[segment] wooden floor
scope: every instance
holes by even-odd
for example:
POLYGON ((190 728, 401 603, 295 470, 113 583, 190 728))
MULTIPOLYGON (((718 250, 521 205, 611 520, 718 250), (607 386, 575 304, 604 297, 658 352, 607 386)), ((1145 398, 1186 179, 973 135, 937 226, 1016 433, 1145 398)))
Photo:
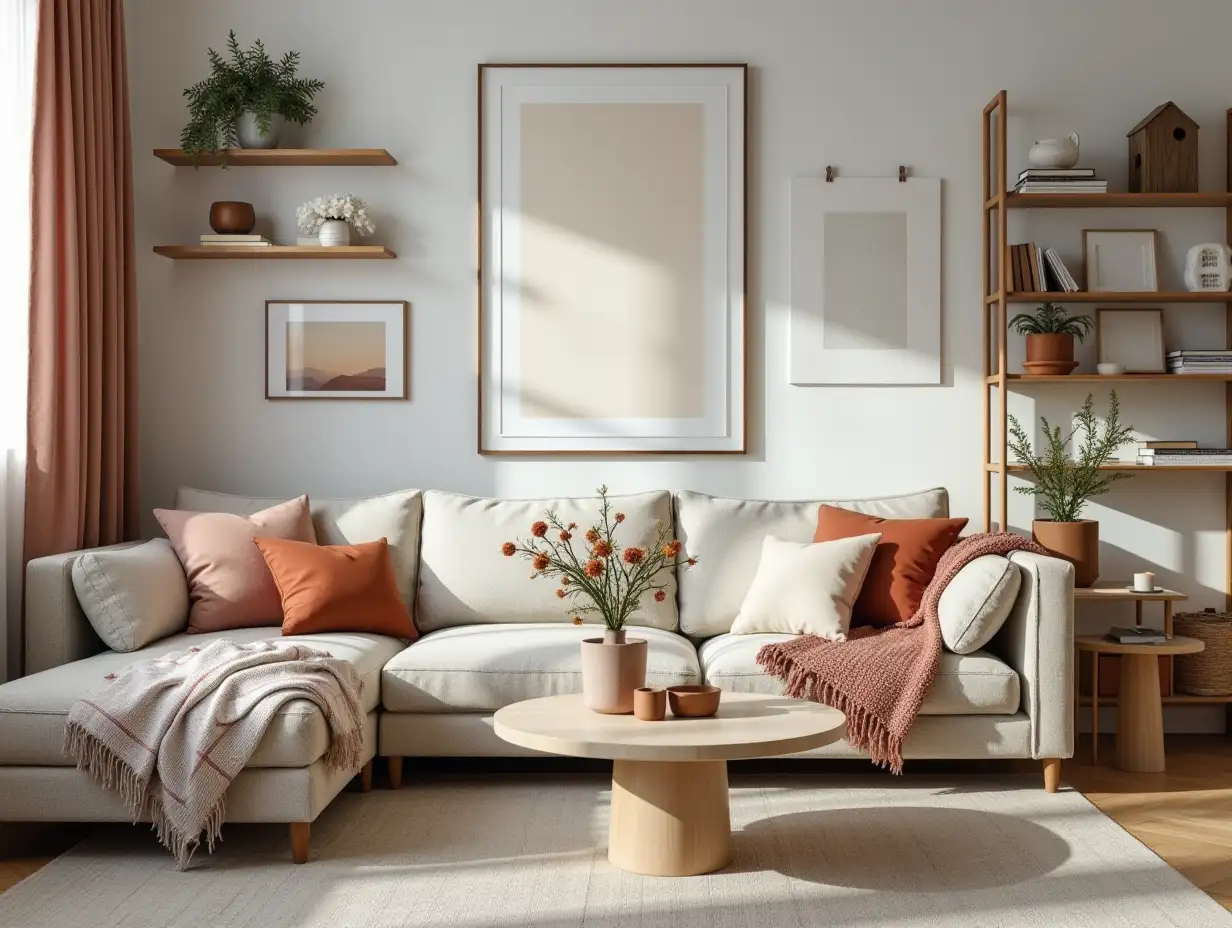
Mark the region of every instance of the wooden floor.
MULTIPOLYGON (((1089 738, 1084 738, 1077 757, 1063 766, 1063 781, 1082 792, 1099 808, 1227 909, 1232 910, 1232 736, 1173 736, 1168 739, 1168 773, 1154 775, 1122 773, 1107 765, 1091 766, 1089 738)), ((82 837, 78 826, 40 830, 37 839, 23 843, 21 834, 0 841, 0 893, 39 869, 82 837)), ((1110 739, 1101 745, 1101 758, 1112 758, 1114 746, 1110 739)), ((1024 763, 1022 768, 1041 776, 1040 765, 1024 763)))

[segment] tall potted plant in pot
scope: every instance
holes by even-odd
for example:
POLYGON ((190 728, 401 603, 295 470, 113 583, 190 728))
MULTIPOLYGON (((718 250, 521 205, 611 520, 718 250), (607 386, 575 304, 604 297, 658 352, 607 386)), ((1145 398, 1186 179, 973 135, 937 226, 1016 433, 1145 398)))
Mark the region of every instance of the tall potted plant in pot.
POLYGON ((1023 366, 1028 374, 1047 375, 1070 374, 1079 364, 1074 358, 1076 340, 1081 342, 1093 327, 1093 320, 1087 315, 1069 316, 1064 308, 1051 302, 1045 302, 1038 307, 1034 314, 1020 313, 1010 320, 1009 327, 1017 333, 1025 336, 1026 356, 1023 366))
POLYGON ((1030 471, 1034 483, 1014 488, 1020 493, 1036 496, 1048 518, 1033 520, 1032 534, 1035 541, 1056 555, 1075 564, 1075 586, 1088 587, 1094 584, 1099 575, 1098 522, 1081 518, 1082 509, 1091 498, 1108 492, 1112 483, 1130 477, 1129 473, 1101 471, 1101 467, 1111 461, 1119 447, 1133 437, 1133 427, 1121 425, 1118 399, 1114 390, 1110 395, 1108 413, 1102 427, 1094 410, 1093 397, 1089 393, 1068 434, 1041 416, 1044 450, 1042 454, 1035 453, 1030 438, 1014 416, 1009 416, 1009 448, 1030 471))
POLYGON ((211 48, 207 49, 212 75, 182 91, 188 102, 190 118, 181 135, 181 148, 197 160, 203 154, 238 146, 246 148, 277 148, 282 120, 303 125, 311 122, 317 113, 313 98, 324 86, 323 81, 297 78, 299 52, 287 52, 278 62, 271 58, 259 39, 248 51, 241 48, 232 30, 228 38, 229 57, 224 57, 211 48))
MULTIPOLYGON (((585 638, 581 645, 583 695, 586 707, 604 714, 625 714, 633 712, 633 691, 645 685, 647 641, 626 637, 625 624, 635 615, 646 595, 661 603, 667 596, 664 574, 677 571, 683 547, 663 522, 656 522, 654 543, 645 546, 623 546, 615 536, 625 514, 613 511, 605 485, 598 490, 600 501, 598 519, 583 531, 576 522, 562 523, 556 512, 548 509, 543 520, 532 523, 529 538, 503 543, 502 553, 509 558, 518 555, 531 562, 534 569, 531 579, 558 579, 555 595, 568 605, 575 625, 584 625, 583 614, 599 614, 606 627, 602 638, 585 638), (580 551, 575 547, 580 532, 580 551)), ((684 563, 690 567, 697 561, 689 557, 684 563)))

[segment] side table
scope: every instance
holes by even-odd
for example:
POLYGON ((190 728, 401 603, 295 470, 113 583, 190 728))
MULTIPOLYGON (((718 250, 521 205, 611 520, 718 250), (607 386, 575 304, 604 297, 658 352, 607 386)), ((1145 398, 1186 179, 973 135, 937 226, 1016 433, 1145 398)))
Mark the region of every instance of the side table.
MULTIPOLYGON (((1205 644, 1197 639, 1175 636, 1163 644, 1121 644, 1102 635, 1076 636, 1075 643, 1078 652, 1090 652, 1097 669, 1100 654, 1121 655, 1120 689, 1117 719, 1117 768, 1128 771, 1152 773, 1165 771, 1165 757, 1158 657, 1162 655, 1192 654, 1204 650, 1205 644)), ((1093 738, 1098 740, 1098 726, 1093 726, 1093 738)), ((1097 701, 1093 701, 1093 714, 1098 711, 1097 701)), ((1093 685, 1098 693, 1097 675, 1093 685)))

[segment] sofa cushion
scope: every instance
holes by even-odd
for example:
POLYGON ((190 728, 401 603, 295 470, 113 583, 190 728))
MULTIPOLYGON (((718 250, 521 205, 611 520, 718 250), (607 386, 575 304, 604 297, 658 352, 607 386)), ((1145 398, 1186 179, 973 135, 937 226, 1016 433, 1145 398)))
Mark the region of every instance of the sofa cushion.
POLYGON ((948 516, 948 491, 939 488, 900 496, 853 500, 766 501, 719 498, 688 491, 678 492, 675 497, 678 538, 683 542, 689 555, 699 559, 694 567, 680 573, 680 630, 689 636, 704 638, 729 632, 756 572, 763 541, 766 536, 803 543, 813 542, 820 504, 825 503, 886 518, 938 518, 948 516))
MULTIPOLYGON (((312 517, 318 545, 346 545, 370 542, 386 537, 400 596, 414 617, 414 604, 419 556, 419 540, 423 495, 419 490, 409 489, 379 496, 363 498, 310 498, 312 517)), ((182 487, 176 493, 176 508, 204 512, 225 512, 247 516, 281 502, 283 498, 252 498, 182 487)))
MULTIPOLYGON (((554 509, 562 523, 577 522, 583 531, 596 522, 599 509, 598 497, 502 501, 428 490, 424 495, 424 514, 416 624, 422 633, 447 627, 493 623, 517 623, 570 622, 571 612, 555 594, 556 587, 548 579, 529 580, 533 567, 519 557, 503 557, 501 551, 502 543, 528 537, 533 523, 543 518, 545 510, 554 509)), ((656 540, 656 520, 671 524, 671 497, 667 491, 608 497, 615 509, 627 516, 615 535, 620 544, 648 546, 656 540)), ((661 574, 666 598, 661 604, 647 596, 640 611, 629 620, 629 624, 671 630, 677 627, 676 582, 673 574, 661 574)))
MULTIPOLYGON (((922 715, 1012 715, 1018 711, 1020 700, 1020 684, 1017 672, 989 652, 977 651, 966 655, 943 652, 938 674, 920 710, 922 715)), ((728 634, 709 639, 699 649, 699 658, 705 682, 731 691, 782 695, 782 681, 765 673, 756 662, 756 655, 763 645, 791 640, 793 636, 780 634, 736 635, 728 634)))
MULTIPOLYGON (((522 700, 581 691, 580 640, 603 634, 597 625, 577 626, 552 623, 515 624, 489 624, 445 629, 428 634, 389 661, 382 674, 382 702, 389 712, 490 712, 522 700)), ((637 628, 629 635, 648 640, 647 685, 667 686, 700 682, 700 675, 696 651, 686 637, 653 628, 637 628)))
POLYGON ((187 625, 189 605, 188 585, 184 570, 170 542, 160 538, 130 547, 97 549, 85 552, 73 562, 71 575, 78 602, 98 637, 112 650, 123 652, 134 651, 162 638, 184 631, 187 625))
POLYGON ((985 646, 999 631, 1012 610, 1022 582, 1022 569, 1009 559, 998 555, 985 555, 969 562, 952 578, 939 599, 938 611, 943 641, 949 650, 959 654, 971 653, 985 646))
MULTIPOLYGON (((0 765, 72 766, 74 762, 61 751, 65 720, 72 703, 104 684, 104 678, 133 661, 154 657, 221 638, 244 643, 279 637, 279 629, 253 628, 207 634, 177 635, 132 653, 107 652, 31 675, 0 686, 0 765)), ((267 730, 248 767, 304 767, 322 756, 328 745, 328 726, 320 711, 307 700, 292 700, 282 707, 267 730)), ((387 661, 404 648, 404 641, 383 636, 347 633, 296 636, 295 641, 330 653, 355 665, 363 682, 362 702, 367 713, 376 709, 380 702, 380 670, 387 661)))

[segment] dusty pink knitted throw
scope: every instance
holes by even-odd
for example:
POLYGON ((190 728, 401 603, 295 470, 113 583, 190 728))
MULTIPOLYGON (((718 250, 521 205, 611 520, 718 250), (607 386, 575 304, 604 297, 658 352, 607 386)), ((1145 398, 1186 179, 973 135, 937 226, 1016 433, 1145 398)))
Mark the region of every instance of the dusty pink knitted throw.
POLYGON ((851 629, 845 642, 836 642, 813 636, 801 636, 791 641, 763 646, 756 659, 768 673, 784 681, 786 694, 835 707, 846 716, 848 743, 868 754, 874 762, 901 774, 903 767, 902 746, 938 671, 942 645, 938 613, 939 598, 948 584, 968 562, 985 555, 1006 555, 1019 549, 1048 556, 1047 551, 1027 538, 1009 533, 977 534, 961 539, 943 555, 914 615, 900 625, 885 627, 859 627, 851 629))

